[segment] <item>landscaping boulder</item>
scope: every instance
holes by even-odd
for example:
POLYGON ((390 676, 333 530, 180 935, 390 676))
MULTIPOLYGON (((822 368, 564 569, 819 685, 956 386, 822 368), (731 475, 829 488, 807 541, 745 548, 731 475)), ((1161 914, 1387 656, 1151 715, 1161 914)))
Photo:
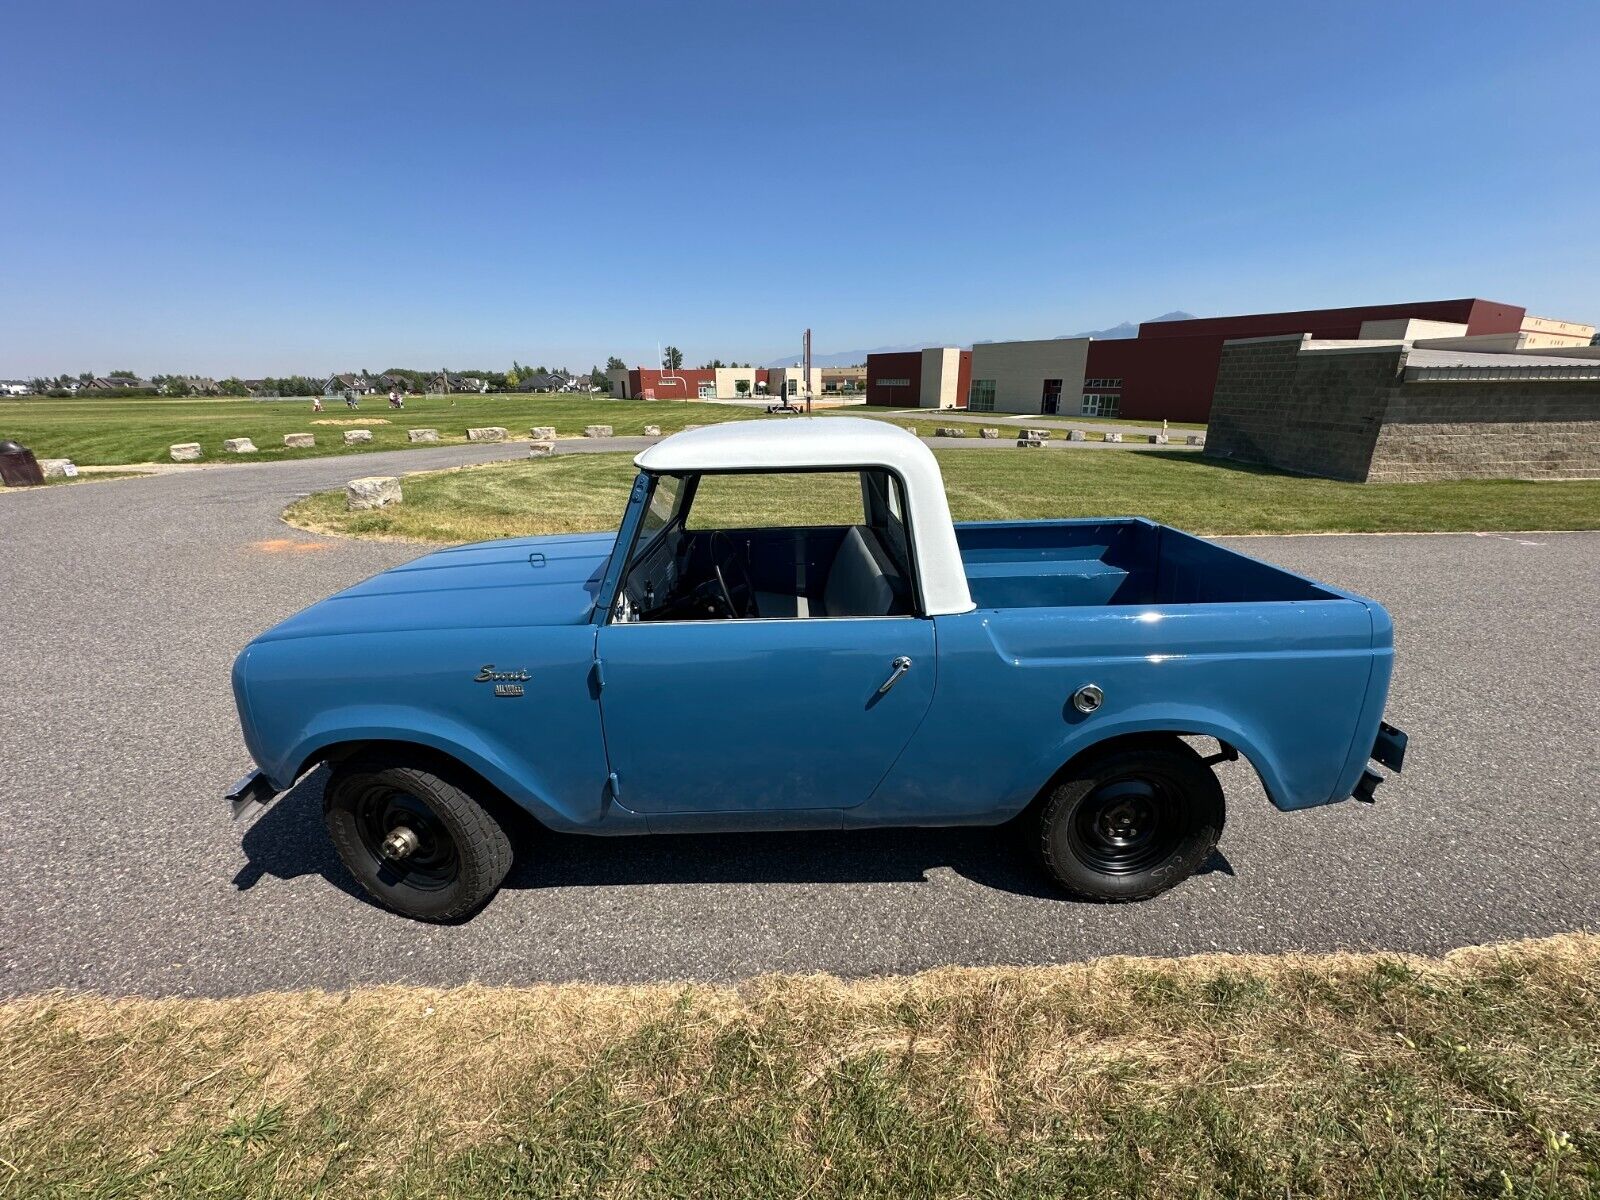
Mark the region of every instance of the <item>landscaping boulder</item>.
POLYGON ((1186 443, 1191 446, 1198 446, 1203 447, 1205 444, 1205 436, 1202 434, 1188 434, 1186 438, 1186 443))
POLYGON ((291 433, 283 436, 283 443, 285 447, 294 448, 311 448, 315 446, 315 436, 310 433, 291 433))
POLYGON ((1024 436, 1018 438, 1016 444, 1018 448, 1042 448, 1046 445, 1046 441, 1042 438, 1024 436))
POLYGON ((585 426, 584 436, 590 438, 609 438, 613 436, 613 427, 609 425, 603 425, 598 424, 585 426))
POLYGON ((408 429, 408 441, 412 443, 427 443, 438 442, 439 436, 437 429, 428 428, 408 429))
POLYGON ((1148 440, 1149 444, 1158 445, 1166 445, 1169 441, 1169 436, 1165 433, 1148 434, 1148 440))
POLYGON ((376 509, 403 502, 400 480, 396 477, 363 477, 348 482, 346 486, 346 509, 351 511, 376 509))
POLYGON ((661 436, 661 428, 657 425, 645 425, 643 432, 644 436, 651 437, 657 437, 661 436))
POLYGON ((935 437, 962 438, 966 436, 965 430, 959 427, 935 427, 935 437))
POLYGON ((1124 439, 1122 433, 1118 431, 1109 431, 1103 434, 1103 438, 1107 442, 1121 443, 1124 439))
POLYGON ((223 448, 227 452, 239 454, 257 453, 257 448, 249 437, 243 438, 226 439, 223 444, 223 448))
POLYGON ((200 443, 181 443, 170 445, 169 452, 171 459, 176 462, 187 462, 199 460, 203 455, 200 443))
POLYGON ((499 442, 506 440, 509 431, 504 427, 474 427, 467 430, 468 441, 499 442))
POLYGON ((1001 435, 1001 429, 992 427, 982 427, 979 431, 979 435, 981 439, 990 440, 998 440, 1001 435))
POLYGON ((546 426, 531 427, 530 434, 535 441, 553 441, 557 436, 556 427, 546 426))
POLYGON ((44 478, 62 477, 69 478, 78 476, 78 469, 72 460, 64 458, 47 458, 37 460, 44 478))
POLYGON ((354 445, 372 442, 373 436, 370 429, 346 429, 343 434, 343 440, 345 445, 354 445))
POLYGON ((1019 439, 1025 439, 1045 441, 1051 437, 1051 430, 1047 429, 1024 429, 1019 432, 1019 439))
POLYGON ((1086 431, 1079 429, 1070 429, 1068 435, 1068 440, 1078 442, 1087 441, 1086 431))
POLYGON ((548 457, 553 454, 555 447, 555 442, 548 440, 531 441, 529 448, 529 458, 536 458, 548 457))

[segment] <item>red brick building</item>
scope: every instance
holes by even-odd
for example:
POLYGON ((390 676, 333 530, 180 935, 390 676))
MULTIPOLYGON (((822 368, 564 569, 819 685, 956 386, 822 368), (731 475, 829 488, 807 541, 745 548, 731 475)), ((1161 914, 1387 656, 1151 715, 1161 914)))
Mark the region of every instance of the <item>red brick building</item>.
POLYGON ((870 406, 909 408, 963 408, 967 407, 971 376, 972 351, 953 348, 934 347, 921 350, 868 355, 866 374, 866 403, 870 406))
POLYGON ((1409 319, 1465 325, 1467 336, 1519 332, 1527 313, 1522 307, 1469 298, 1453 300, 1143 323, 1136 338, 1096 340, 1089 343, 1084 394, 1118 397, 1113 416, 1146 420, 1205 421, 1209 413, 1223 345, 1228 340, 1307 332, 1320 339, 1358 339, 1366 323, 1409 319))
POLYGON ((1225 341, 1297 334, 1332 340, 1395 340, 1460 343, 1462 349, 1523 351, 1586 344, 1593 327, 1529 316, 1522 307, 1473 298, 1143 323, 1134 339, 1069 338, 979 343, 971 352, 947 348, 868 356, 867 402, 872 405, 937 408, 970 407, 973 411, 1199 422, 1208 420, 1225 341))

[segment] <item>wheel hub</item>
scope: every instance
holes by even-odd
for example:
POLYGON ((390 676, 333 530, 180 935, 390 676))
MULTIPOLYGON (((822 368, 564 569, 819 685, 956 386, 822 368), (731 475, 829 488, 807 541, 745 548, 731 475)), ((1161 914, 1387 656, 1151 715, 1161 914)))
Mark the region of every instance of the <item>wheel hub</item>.
POLYGON ((397 862, 407 858, 420 848, 421 842, 416 832, 407 826, 401 825, 390 831, 381 844, 381 851, 386 858, 397 862))
POLYGON ((1134 776, 1106 781, 1085 799, 1074 823, 1073 850, 1080 859, 1097 871, 1109 874, 1129 874, 1144 870, 1166 857, 1178 840, 1179 822, 1175 820, 1174 799, 1158 779, 1134 776))
POLYGON ((396 789, 374 787, 361 796, 355 809, 363 843, 378 864, 413 888, 437 888, 449 886, 459 874, 459 855, 449 830, 422 800, 396 789))

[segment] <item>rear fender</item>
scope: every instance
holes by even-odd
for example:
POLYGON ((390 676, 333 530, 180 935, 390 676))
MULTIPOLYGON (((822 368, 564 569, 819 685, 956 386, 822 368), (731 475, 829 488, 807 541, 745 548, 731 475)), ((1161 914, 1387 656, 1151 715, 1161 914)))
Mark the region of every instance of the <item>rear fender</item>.
POLYGON ((1160 733, 1213 738, 1237 749, 1255 770, 1270 801, 1280 809, 1302 808, 1309 802, 1290 797, 1282 768, 1264 740, 1255 732, 1221 716, 1215 711, 1184 706, 1134 709, 1109 721, 1094 720, 1074 727, 1030 765, 1016 781, 1005 802, 1011 813, 1020 812, 1040 794, 1066 763, 1098 745, 1130 735, 1160 733))

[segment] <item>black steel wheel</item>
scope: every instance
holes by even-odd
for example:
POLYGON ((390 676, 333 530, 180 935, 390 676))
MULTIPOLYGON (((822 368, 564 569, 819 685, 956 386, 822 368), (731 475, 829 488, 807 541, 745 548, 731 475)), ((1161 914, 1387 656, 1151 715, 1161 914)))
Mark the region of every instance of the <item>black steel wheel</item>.
POLYGON ((1105 901, 1138 900, 1158 894, 1192 875, 1209 856, 1220 838, 1224 821, 1224 796, 1214 774, 1193 750, 1179 740, 1162 738, 1121 745, 1073 764, 1055 786, 1040 811, 1039 846, 1047 870, 1066 890, 1081 898, 1105 901))
POLYGON ((376 901, 406 916, 429 921, 452 920, 469 914, 489 899, 504 880, 512 862, 512 848, 506 832, 485 807, 456 784, 424 769, 364 759, 336 766, 324 792, 325 824, 342 862, 376 901))

